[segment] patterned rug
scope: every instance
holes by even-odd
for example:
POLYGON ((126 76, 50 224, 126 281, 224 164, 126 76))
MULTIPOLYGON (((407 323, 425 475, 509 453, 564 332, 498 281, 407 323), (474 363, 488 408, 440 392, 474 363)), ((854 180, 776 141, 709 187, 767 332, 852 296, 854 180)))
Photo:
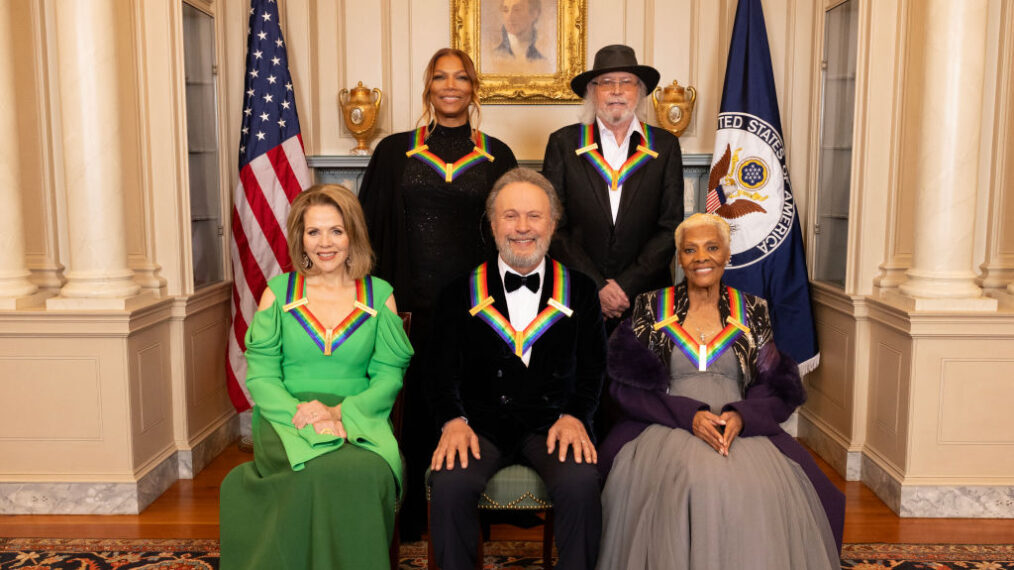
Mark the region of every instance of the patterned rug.
POLYGON ((842 569, 864 570, 887 569, 902 570, 926 569, 939 570, 1005 570, 1014 569, 1014 544, 992 545, 950 545, 928 544, 881 544, 845 544, 843 548, 842 561, 842 569))
POLYGON ((219 552, 218 540, 210 539, 51 539, 29 538, 0 538, 0 569, 37 570, 133 570, 137 569, 156 570, 202 570, 218 568, 219 552))
MULTIPOLYGON (((217 539, 72 539, 0 538, 0 570, 194 570, 217 569, 219 556, 217 539)), ((896 570, 1014 570, 1014 545, 929 545, 907 544, 845 544, 841 568, 855 570, 891 569, 896 570)), ((541 543, 496 541, 486 544, 484 568, 520 570, 542 568, 541 543)), ((405 570, 426 568, 426 542, 414 542, 402 545, 400 568, 405 570)))

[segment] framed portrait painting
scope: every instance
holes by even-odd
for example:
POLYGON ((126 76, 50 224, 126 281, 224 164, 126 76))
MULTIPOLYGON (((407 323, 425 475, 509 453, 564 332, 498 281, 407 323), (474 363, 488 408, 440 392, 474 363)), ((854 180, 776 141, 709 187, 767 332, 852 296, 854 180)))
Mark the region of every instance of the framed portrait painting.
POLYGON ((586 20, 586 0, 451 0, 451 45, 469 54, 475 62, 481 83, 479 94, 482 104, 525 104, 576 103, 581 101, 570 89, 570 80, 585 70, 586 20))

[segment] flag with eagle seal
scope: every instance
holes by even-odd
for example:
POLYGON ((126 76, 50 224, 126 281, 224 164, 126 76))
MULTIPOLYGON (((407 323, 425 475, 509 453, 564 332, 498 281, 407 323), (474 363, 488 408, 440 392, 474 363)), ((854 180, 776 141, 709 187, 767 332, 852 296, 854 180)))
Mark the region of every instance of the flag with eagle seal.
POLYGON ((730 46, 706 202, 706 211, 722 216, 731 226, 731 258, 723 278, 728 285, 767 299, 776 345, 796 360, 804 374, 817 367, 819 360, 806 265, 797 213, 791 190, 761 0, 739 0, 730 46))

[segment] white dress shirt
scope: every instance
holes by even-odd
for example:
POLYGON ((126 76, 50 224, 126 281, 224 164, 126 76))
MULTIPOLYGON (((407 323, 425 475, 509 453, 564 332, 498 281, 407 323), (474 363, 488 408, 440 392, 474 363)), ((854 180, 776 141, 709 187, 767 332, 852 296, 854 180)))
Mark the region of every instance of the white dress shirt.
MULTIPOLYGON (((520 287, 514 291, 509 293, 505 290, 505 294, 511 326, 517 331, 523 331, 538 315, 541 292, 545 284, 546 263, 544 258, 535 270, 522 276, 537 274, 540 276, 539 287, 537 291, 533 292, 525 286, 520 287)), ((498 256, 498 268, 503 282, 507 271, 516 272, 507 265, 503 258, 498 256)), ((525 366, 529 365, 532 350, 528 349, 523 354, 521 358, 525 366)))
POLYGON ((524 43, 517 36, 508 33, 507 36, 509 45, 514 59, 526 59, 528 48, 531 42, 524 43))
MULTIPOLYGON (((603 157, 613 170, 618 170, 628 159, 630 141, 632 133, 637 132, 641 135, 641 140, 645 138, 640 122, 634 117, 631 122, 621 143, 617 141, 612 131, 607 128, 600 118, 596 118, 601 140, 601 152, 603 157)), ((615 191, 608 191, 613 222, 616 222, 623 185, 621 183, 615 191)))

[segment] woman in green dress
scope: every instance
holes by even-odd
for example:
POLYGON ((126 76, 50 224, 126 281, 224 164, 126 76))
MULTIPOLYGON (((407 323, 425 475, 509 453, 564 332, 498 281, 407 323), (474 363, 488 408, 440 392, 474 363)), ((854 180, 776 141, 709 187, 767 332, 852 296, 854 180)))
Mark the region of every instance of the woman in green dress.
POLYGON ((297 271, 271 278, 246 335, 247 387, 255 404, 253 411, 254 461, 238 466, 224 479, 221 489, 221 569, 361 569, 386 567, 403 467, 388 418, 413 351, 396 310, 390 284, 369 274, 373 256, 358 199, 348 190, 338 185, 319 185, 299 194, 292 204, 286 227, 290 254, 297 271))

